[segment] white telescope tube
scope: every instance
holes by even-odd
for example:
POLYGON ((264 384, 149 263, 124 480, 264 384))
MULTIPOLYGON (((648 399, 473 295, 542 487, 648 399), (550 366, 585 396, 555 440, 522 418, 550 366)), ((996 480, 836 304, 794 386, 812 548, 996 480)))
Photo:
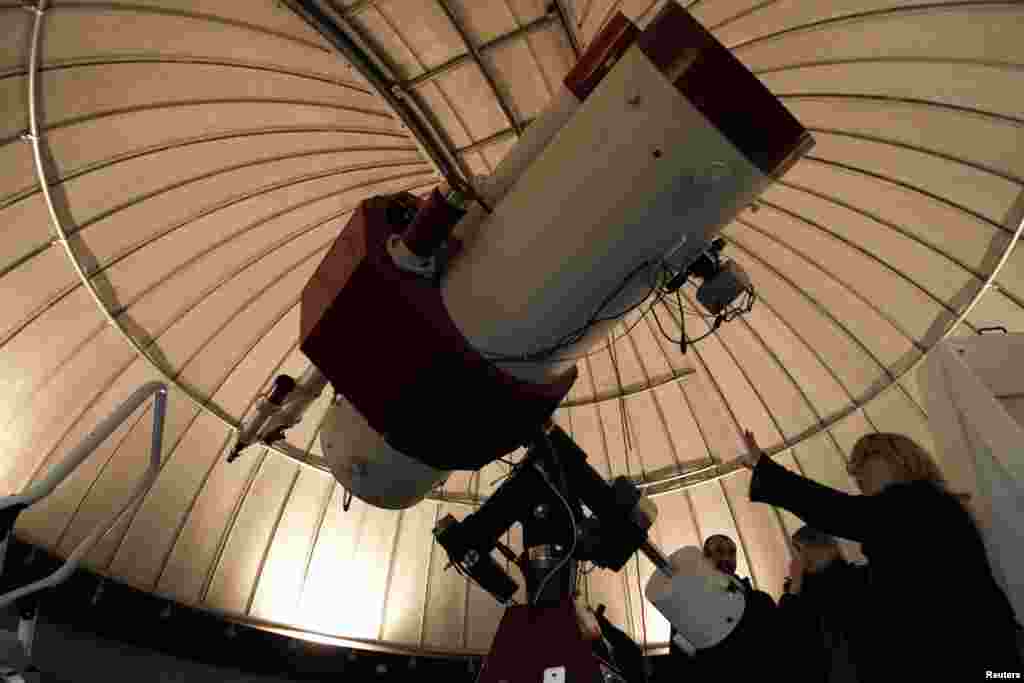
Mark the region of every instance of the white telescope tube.
MULTIPOLYGON (((562 83, 542 114, 533 121, 515 145, 502 160, 492 174, 482 181, 478 190, 492 209, 504 198, 530 165, 540 156, 581 105, 580 100, 562 83)), ((470 246, 487 214, 480 204, 474 202, 454 230, 453 235, 461 239, 466 247, 470 246)))
POLYGON ((442 299, 452 319, 469 343, 515 376, 528 381, 549 381, 590 347, 601 341, 625 311, 647 297, 664 258, 687 263, 771 182, 659 70, 636 45, 627 52, 527 168, 483 222, 463 253, 454 259, 442 285, 442 299), (585 328, 588 333, 577 343, 546 353, 585 328), (543 362, 521 363, 523 356, 549 356, 543 362))

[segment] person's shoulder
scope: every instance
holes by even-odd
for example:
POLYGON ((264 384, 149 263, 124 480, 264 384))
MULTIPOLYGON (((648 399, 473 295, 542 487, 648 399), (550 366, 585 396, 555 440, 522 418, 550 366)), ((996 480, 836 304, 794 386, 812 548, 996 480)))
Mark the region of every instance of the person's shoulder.
POLYGON ((898 510, 901 517, 911 516, 917 519, 924 518, 933 519, 938 516, 947 521, 966 520, 970 518, 964 506, 957 497, 939 485, 925 480, 893 484, 881 492, 878 497, 885 500, 887 504, 898 510))
POLYGON ((939 500, 948 498, 952 500, 952 496, 945 491, 938 485, 928 480, 917 480, 915 481, 894 483, 888 486, 878 495, 884 497, 907 497, 909 496, 939 500))
POLYGON ((956 498, 934 483, 923 480, 896 483, 886 487, 883 491, 876 495, 876 499, 894 510, 894 514, 899 514, 900 518, 913 517, 917 518, 956 513, 960 506, 956 498))

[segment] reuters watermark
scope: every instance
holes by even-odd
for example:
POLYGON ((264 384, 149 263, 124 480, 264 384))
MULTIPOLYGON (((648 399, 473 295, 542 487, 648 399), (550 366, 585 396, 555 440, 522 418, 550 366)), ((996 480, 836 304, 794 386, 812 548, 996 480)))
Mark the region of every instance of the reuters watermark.
POLYGON ((986 679, 1021 679, 1021 672, 998 672, 986 671, 986 679))

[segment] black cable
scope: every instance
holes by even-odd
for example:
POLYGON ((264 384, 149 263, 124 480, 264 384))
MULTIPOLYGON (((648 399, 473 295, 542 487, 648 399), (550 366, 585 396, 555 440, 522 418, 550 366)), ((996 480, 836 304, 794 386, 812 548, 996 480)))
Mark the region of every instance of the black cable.
POLYGON ((660 318, 655 310, 654 317, 658 327, 664 337, 674 344, 679 345, 684 343, 685 337, 685 332, 680 340, 673 339, 665 330, 661 323, 660 318))
MULTIPOLYGON (((649 291, 641 298, 622 312, 613 315, 595 319, 594 323, 604 322, 622 317, 635 310, 641 306, 659 287, 658 283, 649 286, 649 291)), ((632 272, 613 295, 604 301, 598 311, 602 310, 605 305, 621 292, 640 269, 652 265, 652 262, 647 261, 632 272)))
MULTIPOLYGON (((731 322, 742 315, 751 311, 756 300, 756 293, 751 286, 744 290, 746 297, 742 303, 732 307, 715 316, 703 314, 683 306, 679 290, 675 291, 677 300, 675 307, 683 314, 690 314, 702 318, 706 321, 713 320, 707 333, 693 339, 686 337, 684 322, 682 314, 679 321, 681 329, 681 338, 677 340, 673 338, 666 332, 656 311, 654 317, 663 336, 670 342, 680 346, 681 350, 685 353, 686 346, 702 341, 716 332, 723 322, 731 322)), ((672 302, 661 297, 652 307, 658 303, 665 303, 667 307, 672 302)), ((666 293, 663 287, 659 289, 662 294, 666 293)), ((688 280, 684 284, 689 284, 688 280)))
POLYGON ((575 552, 577 545, 577 527, 574 513, 568 502, 559 490, 550 480, 546 472, 538 465, 537 470, 541 474, 542 478, 561 501, 565 507, 568 514, 571 526, 572 540, 571 548, 563 560, 550 571, 545 577, 534 596, 533 604, 536 605, 547 584, 568 562, 572 557, 575 552))
MULTIPOLYGON (((619 339, 628 336, 637 325, 650 313, 658 303, 664 300, 663 294, 659 293, 659 295, 651 304, 646 311, 637 318, 634 322, 630 324, 618 338, 619 339)), ((571 360, 570 358, 565 360, 571 360)))
POLYGON ((703 340, 712 335, 717 329, 713 327, 707 333, 701 336, 694 339, 686 339, 687 344, 692 344, 703 340))
POLYGON ((715 316, 692 309, 682 304, 678 290, 676 294, 678 301, 673 303, 670 299, 665 299, 666 303, 671 305, 682 313, 684 314, 702 318, 706 320, 711 320, 715 319, 715 316))
MULTIPOLYGON (((676 308, 682 312, 709 320, 716 320, 720 317, 726 322, 730 322, 742 315, 751 311, 756 300, 756 293, 753 287, 748 287, 742 291, 747 296, 743 303, 733 306, 717 316, 708 314, 689 308, 683 305, 678 289, 675 292, 677 300, 676 308)), ((682 285, 690 284, 696 288, 696 284, 688 280, 682 285)), ((672 303, 669 299, 668 303, 672 303)))
POLYGON ((629 335, 629 334, 647 315, 653 307, 655 305, 659 302, 657 300, 639 317, 629 326, 625 328, 625 330, 622 335, 620 335, 619 339, 629 335))
POLYGON ((652 265, 652 261, 645 261, 632 270, 620 284, 603 300, 598 308, 585 324, 566 334, 555 343, 545 348, 524 354, 516 355, 497 354, 481 351, 482 355, 491 360, 502 362, 536 362, 544 359, 561 350, 572 346, 584 338, 587 332, 593 325, 614 320, 633 311, 645 302, 655 291, 655 286, 636 302, 617 314, 606 317, 600 317, 601 312, 613 299, 619 295, 638 273, 652 265))
MULTIPOLYGON (((565 348, 569 347, 581 340, 589 328, 595 324, 609 321, 628 314, 638 308, 656 292, 660 290, 660 284, 652 284, 649 292, 636 303, 617 316, 593 319, 584 326, 564 337, 555 345, 538 352, 534 352, 527 357, 521 356, 511 356, 502 358, 497 356, 488 358, 505 362, 534 362, 544 359, 557 361, 561 360, 569 361, 573 358, 551 359, 550 356, 565 348), (535 356, 544 356, 544 358, 535 358, 535 356)), ((658 299, 652 303, 645 312, 626 328, 622 336, 628 335, 636 327, 658 302, 664 299, 659 295, 658 299)))
MULTIPOLYGON (((545 348, 519 355, 498 354, 481 351, 482 355, 492 361, 510 363, 533 363, 549 359, 552 355, 581 341, 593 325, 618 319, 636 310, 654 294, 659 294, 645 312, 624 331, 627 336, 652 310, 660 331, 664 337, 681 348, 684 353, 687 345, 702 341, 715 332, 722 322, 730 322, 740 316, 751 311, 757 296, 752 288, 746 289, 745 303, 730 308, 716 316, 702 313, 684 306, 678 288, 673 292, 667 291, 666 284, 673 274, 664 263, 659 263, 658 268, 652 271, 654 278, 647 293, 637 301, 623 310, 611 315, 602 317, 600 313, 608 303, 621 293, 640 271, 653 265, 653 261, 645 261, 631 271, 615 290, 604 299, 596 311, 584 325, 567 333, 553 344, 545 348), (686 338, 685 327, 681 324, 681 339, 674 339, 666 332, 656 311, 658 303, 672 304, 671 300, 666 300, 665 294, 676 294, 675 306, 682 315, 689 314, 714 323, 708 333, 694 339, 686 338)), ((682 285, 691 284, 697 286, 688 279, 682 285)))
MULTIPOLYGON (((712 325, 710 330, 707 333, 696 338, 689 338, 685 336, 685 331, 680 339, 673 339, 664 329, 659 318, 655 311, 655 319, 660 330, 667 340, 676 345, 689 345, 703 340, 710 336, 717 330, 718 324, 712 325)), ((719 317, 714 320, 719 320, 719 317)))

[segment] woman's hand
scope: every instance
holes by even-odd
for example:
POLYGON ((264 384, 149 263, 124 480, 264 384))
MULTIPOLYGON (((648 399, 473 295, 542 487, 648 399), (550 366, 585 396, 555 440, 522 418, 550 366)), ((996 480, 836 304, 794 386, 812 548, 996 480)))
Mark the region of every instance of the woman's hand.
POLYGON ((748 430, 744 430, 744 441, 747 448, 747 452, 739 457, 741 464, 749 469, 753 470, 757 465, 764 453, 757 443, 754 434, 748 430))

